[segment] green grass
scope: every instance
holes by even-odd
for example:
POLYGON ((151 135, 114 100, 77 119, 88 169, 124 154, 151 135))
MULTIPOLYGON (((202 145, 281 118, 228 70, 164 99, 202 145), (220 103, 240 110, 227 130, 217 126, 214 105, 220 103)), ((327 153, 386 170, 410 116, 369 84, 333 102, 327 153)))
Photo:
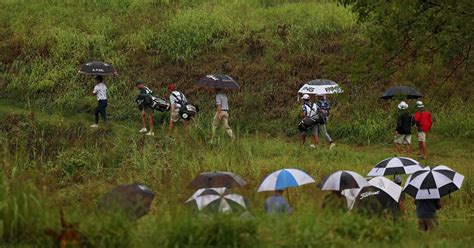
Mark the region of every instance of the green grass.
POLYGON ((216 246, 223 247, 273 247, 277 246, 308 247, 319 245, 341 247, 351 244, 358 246, 387 244, 410 247, 420 243, 430 246, 463 247, 471 243, 473 187, 471 165, 474 161, 471 143, 465 139, 447 139, 435 133, 429 139, 430 159, 423 162, 428 165, 446 164, 466 176, 462 190, 445 198, 445 206, 439 213, 440 227, 431 234, 417 232, 413 203, 408 199, 407 223, 393 223, 386 220, 350 214, 333 214, 324 212, 319 206, 325 193, 317 189, 314 184, 289 190, 290 203, 294 209, 294 215, 277 220, 265 216, 262 207, 266 194, 256 192, 259 183, 269 172, 286 167, 300 168, 312 175, 318 182, 331 171, 347 169, 366 174, 377 161, 395 154, 392 145, 355 146, 340 140, 336 149, 330 152, 324 144, 317 150, 299 146, 297 139, 240 133, 235 143, 222 134, 217 145, 208 145, 209 130, 195 126, 187 136, 178 129, 172 137, 166 137, 164 128, 158 128, 156 137, 143 137, 137 133, 138 124, 113 123, 108 129, 90 130, 82 115, 66 117, 30 111, 9 105, 0 107, 3 184, 0 194, 4 196, 0 210, 2 218, 2 242, 9 244, 47 245, 54 240, 43 233, 46 228, 59 229, 58 205, 63 208, 69 221, 78 223, 78 229, 86 237, 89 244, 100 247, 121 246, 141 247, 146 246, 182 247, 186 245, 196 247, 216 246), (233 216, 198 217, 182 203, 193 193, 185 186, 197 173, 214 170, 233 171, 248 180, 249 186, 236 190, 248 199, 253 218, 243 219, 233 216), (96 209, 96 203, 102 194, 118 183, 145 182, 156 194, 151 213, 136 222, 130 223, 119 216, 104 217, 96 209), (19 182, 23 187, 16 187, 19 182))

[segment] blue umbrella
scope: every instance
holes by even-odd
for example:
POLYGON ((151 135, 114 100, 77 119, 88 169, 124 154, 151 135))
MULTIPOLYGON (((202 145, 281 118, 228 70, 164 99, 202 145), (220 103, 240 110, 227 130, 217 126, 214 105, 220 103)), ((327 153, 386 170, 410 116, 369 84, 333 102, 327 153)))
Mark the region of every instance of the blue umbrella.
POLYGON ((264 179, 259 188, 258 192, 266 191, 270 191, 281 190, 292 187, 295 187, 310 183, 314 183, 316 181, 306 173, 300 170, 296 169, 283 169, 274 172, 269 175, 264 179))

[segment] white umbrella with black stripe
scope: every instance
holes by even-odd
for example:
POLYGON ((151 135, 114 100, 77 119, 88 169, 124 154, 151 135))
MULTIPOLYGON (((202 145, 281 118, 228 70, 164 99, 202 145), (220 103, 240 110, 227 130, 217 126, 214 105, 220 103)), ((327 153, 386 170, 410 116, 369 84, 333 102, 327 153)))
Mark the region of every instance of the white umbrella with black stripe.
POLYGON ((187 203, 194 202, 196 205, 199 211, 206 209, 212 212, 226 213, 230 212, 239 211, 244 211, 247 207, 244 198, 240 195, 229 192, 227 188, 223 187, 217 188, 205 188, 197 190, 186 202, 187 203))
POLYGON ((465 177, 446 166, 442 165, 433 168, 429 167, 426 167, 410 175, 404 188, 404 192, 405 192, 413 197, 418 200, 427 199, 439 199, 442 197, 460 189, 463 181, 465 177))
POLYGON ((392 157, 383 160, 376 164, 372 170, 368 174, 368 176, 373 177, 389 175, 393 175, 410 174, 414 173, 414 172, 422 169, 422 168, 419 162, 410 158, 402 157, 392 157))
POLYGON ((361 188, 369 185, 366 179, 357 173, 352 171, 342 170, 344 171, 337 171, 331 174, 324 179, 318 186, 322 190, 341 191, 347 189, 361 188))

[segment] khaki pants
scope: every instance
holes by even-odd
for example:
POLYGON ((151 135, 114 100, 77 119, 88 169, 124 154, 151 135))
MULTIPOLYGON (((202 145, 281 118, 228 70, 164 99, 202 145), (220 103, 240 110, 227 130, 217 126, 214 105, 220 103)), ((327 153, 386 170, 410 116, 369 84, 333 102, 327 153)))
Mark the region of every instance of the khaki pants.
POLYGON ((234 136, 233 132, 228 123, 229 114, 225 111, 221 111, 220 117, 216 111, 216 113, 213 119, 212 126, 212 133, 214 137, 217 128, 220 123, 222 123, 222 125, 231 138, 234 138, 234 136))

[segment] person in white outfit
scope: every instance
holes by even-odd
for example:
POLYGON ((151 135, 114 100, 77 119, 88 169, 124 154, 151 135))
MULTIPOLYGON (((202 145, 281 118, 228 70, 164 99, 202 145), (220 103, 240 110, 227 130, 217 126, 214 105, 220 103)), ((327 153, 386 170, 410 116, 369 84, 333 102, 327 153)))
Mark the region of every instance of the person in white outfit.
POLYGON ((107 88, 103 80, 102 76, 98 75, 95 79, 96 79, 96 84, 93 90, 92 94, 96 96, 98 103, 98 105, 95 110, 95 123, 90 126, 93 128, 97 128, 99 123, 99 113, 102 118, 104 126, 106 123, 106 109, 108 104, 107 99, 107 88))
POLYGON ((184 127, 187 131, 188 121, 181 118, 180 113, 180 108, 187 103, 187 100, 185 96, 182 92, 178 91, 177 92, 177 87, 175 84, 171 84, 167 86, 170 93, 170 111, 171 115, 169 125, 169 133, 171 133, 174 127, 174 123, 175 123, 181 120, 184 121, 184 127))

